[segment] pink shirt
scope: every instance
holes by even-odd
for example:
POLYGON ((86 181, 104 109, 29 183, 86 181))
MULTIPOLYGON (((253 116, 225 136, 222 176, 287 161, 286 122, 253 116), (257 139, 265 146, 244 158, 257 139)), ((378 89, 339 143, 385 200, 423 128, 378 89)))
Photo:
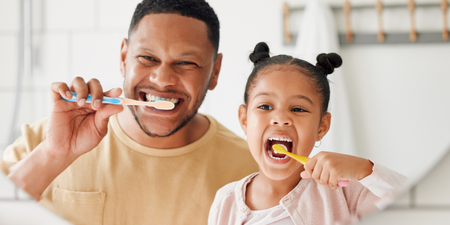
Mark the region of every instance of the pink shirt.
MULTIPOLYGON (((367 177, 359 181, 351 181, 348 187, 340 187, 334 190, 319 184, 312 179, 302 179, 293 190, 280 200, 280 206, 287 211, 294 224, 303 224, 307 225, 316 224, 350 224, 357 221, 362 217, 385 205, 393 199, 401 189, 406 179, 404 176, 378 164, 374 164, 373 173, 367 177)), ((228 184, 221 188, 217 193, 209 214, 208 224, 244 224, 250 214, 251 211, 245 203, 245 193, 247 185, 258 173, 254 173, 239 181, 228 184)))

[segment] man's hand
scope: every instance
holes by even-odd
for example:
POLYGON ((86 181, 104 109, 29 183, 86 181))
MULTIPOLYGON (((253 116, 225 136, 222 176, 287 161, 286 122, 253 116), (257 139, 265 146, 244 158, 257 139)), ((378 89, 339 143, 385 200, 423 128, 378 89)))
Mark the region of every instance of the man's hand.
POLYGON ((61 158, 75 159, 85 153, 97 146, 106 134, 108 121, 110 116, 123 110, 123 106, 115 105, 102 104, 102 96, 117 97, 122 93, 120 87, 107 92, 103 93, 101 85, 96 79, 92 79, 86 84, 82 78, 78 77, 74 79, 70 88, 64 83, 52 83, 52 108, 48 123, 47 137, 44 142, 48 153, 54 157, 61 158), (77 103, 64 101, 61 96, 69 99, 72 97, 71 92, 77 93, 77 103), (86 98, 90 93, 92 102, 86 104, 86 98))
POLYGON ((107 133, 107 129, 108 121, 110 116, 123 110, 123 106, 119 105, 107 105, 102 104, 102 96, 117 97, 122 93, 120 87, 104 93, 98 80, 93 79, 86 83, 82 78, 78 77, 74 79, 70 88, 64 83, 53 83, 51 87, 52 109, 48 120, 46 138, 26 157, 11 168, 8 177, 20 187, 38 201, 44 191, 53 180, 76 160, 80 156, 90 151, 97 146, 107 133), (71 92, 77 93, 77 103, 65 101, 60 97, 71 98, 72 96, 71 92), (90 93, 92 102, 86 104, 86 98, 90 93))

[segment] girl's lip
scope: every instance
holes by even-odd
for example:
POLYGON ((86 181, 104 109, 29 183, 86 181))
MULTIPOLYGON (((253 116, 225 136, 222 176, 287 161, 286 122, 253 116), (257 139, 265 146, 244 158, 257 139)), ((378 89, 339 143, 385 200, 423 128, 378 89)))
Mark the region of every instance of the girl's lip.
POLYGON ((264 153, 265 151, 265 156, 268 161, 273 164, 285 164, 287 163, 292 159, 288 156, 286 156, 286 158, 278 160, 279 159, 274 159, 268 155, 270 154, 268 152, 265 148, 264 153))
MULTIPOLYGON (((270 139, 276 140, 283 141, 285 140, 289 142, 293 142, 293 139, 292 137, 286 134, 282 133, 275 133, 270 135, 265 139, 264 148, 264 153, 269 162, 273 163, 274 164, 284 164, 290 161, 291 158, 288 156, 287 155, 285 159, 279 159, 281 160, 275 159, 271 158, 268 152, 269 147, 271 148, 271 146, 269 146, 270 141, 270 139)), ((293 143, 292 144, 291 152, 294 147, 293 143)))

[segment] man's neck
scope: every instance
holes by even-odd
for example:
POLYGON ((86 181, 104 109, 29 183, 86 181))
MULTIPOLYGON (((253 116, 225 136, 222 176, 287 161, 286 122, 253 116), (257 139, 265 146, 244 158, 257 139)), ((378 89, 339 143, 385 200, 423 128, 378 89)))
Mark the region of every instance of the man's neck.
POLYGON ((165 137, 151 137, 146 134, 141 128, 136 121, 130 110, 126 106, 123 111, 117 114, 117 118, 120 126, 125 133, 132 139, 140 144, 148 147, 162 149, 166 149, 177 148, 185 146, 198 140, 208 131, 210 124, 209 120, 203 115, 197 114, 182 128, 172 135, 165 137))

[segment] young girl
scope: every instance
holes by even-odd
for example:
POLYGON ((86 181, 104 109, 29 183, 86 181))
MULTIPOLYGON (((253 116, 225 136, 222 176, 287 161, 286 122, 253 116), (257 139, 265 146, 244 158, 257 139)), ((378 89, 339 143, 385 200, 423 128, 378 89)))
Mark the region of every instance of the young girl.
POLYGON ((305 166, 285 155, 272 151, 272 145, 279 144, 285 145, 288 151, 298 155, 308 156, 316 143, 321 140, 330 128, 331 114, 327 112, 330 94, 327 76, 343 63, 341 57, 334 53, 318 55, 316 67, 302 60, 285 55, 269 57, 269 49, 266 43, 258 43, 250 57, 255 66, 248 79, 244 97, 245 104, 239 107, 239 120, 242 128, 246 134, 251 153, 259 166, 259 173, 254 173, 239 181, 228 184, 219 190, 210 211, 209 224, 350 224, 375 209, 376 202, 393 197, 407 178, 380 165, 363 158, 330 152, 320 152, 309 160, 305 166), (350 180, 349 185, 345 187, 338 187, 338 180, 350 180))

